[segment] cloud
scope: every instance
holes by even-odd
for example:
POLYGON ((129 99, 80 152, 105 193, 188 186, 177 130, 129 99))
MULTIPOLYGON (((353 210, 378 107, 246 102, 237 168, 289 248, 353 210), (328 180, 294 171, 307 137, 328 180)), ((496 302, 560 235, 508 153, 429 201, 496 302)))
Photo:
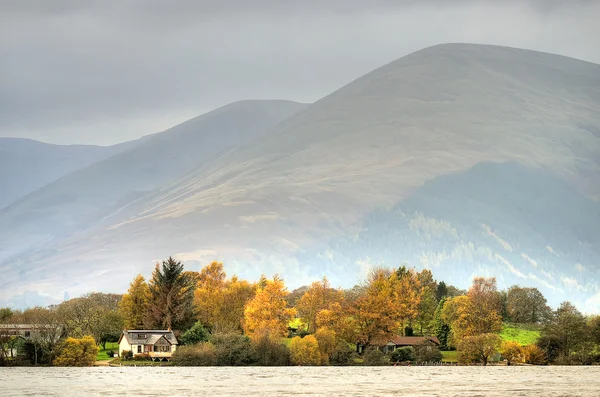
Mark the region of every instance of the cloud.
POLYGON ((418 49, 445 42, 473 42, 513 46, 562 54, 600 63, 600 36, 596 22, 600 14, 600 3, 591 1, 521 1, 429 0, 381 1, 343 0, 320 1, 264 0, 249 1, 69 0, 13 0, 0 2, 0 117, 0 136, 19 136, 61 143, 112 143, 163 130, 178 122, 233 101, 250 98, 281 98, 309 102, 314 101, 367 72, 418 49))

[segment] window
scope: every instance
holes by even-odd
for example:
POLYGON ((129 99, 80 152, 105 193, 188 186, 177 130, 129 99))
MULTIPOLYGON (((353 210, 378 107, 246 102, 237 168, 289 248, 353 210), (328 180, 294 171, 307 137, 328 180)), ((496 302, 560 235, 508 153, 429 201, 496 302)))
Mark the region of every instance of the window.
POLYGON ((137 348, 137 353, 142 353, 142 345, 138 345, 137 348))
POLYGON ((146 339, 146 335, 144 334, 137 334, 137 338, 140 339, 146 339))
POLYGON ((155 344, 154 348, 154 352, 170 352, 171 350, 171 346, 156 346, 155 344))
POLYGON ((25 331, 24 335, 25 337, 29 337, 31 336, 31 332, 29 331, 25 331))

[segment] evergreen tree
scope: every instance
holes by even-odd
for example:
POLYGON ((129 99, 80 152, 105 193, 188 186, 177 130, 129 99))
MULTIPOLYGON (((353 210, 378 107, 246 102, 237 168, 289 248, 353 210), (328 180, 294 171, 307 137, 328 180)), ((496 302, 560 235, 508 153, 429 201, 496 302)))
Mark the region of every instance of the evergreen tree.
POLYGON ((436 290, 436 300, 439 302, 444 298, 448 296, 448 290, 445 282, 443 281, 442 281, 438 283, 436 290))
POLYGON ((194 299, 195 281, 191 275, 183 271, 184 267, 181 262, 169 257, 161 266, 157 264, 151 280, 149 284, 150 298, 150 319, 154 326, 159 326, 165 328, 178 329, 183 330, 189 328, 195 321, 194 299))
POLYGON ((449 342, 450 326, 443 321, 442 314, 446 298, 442 297, 437 307, 434 315, 433 326, 433 330, 435 335, 440 342, 440 350, 447 350, 449 347, 449 342))

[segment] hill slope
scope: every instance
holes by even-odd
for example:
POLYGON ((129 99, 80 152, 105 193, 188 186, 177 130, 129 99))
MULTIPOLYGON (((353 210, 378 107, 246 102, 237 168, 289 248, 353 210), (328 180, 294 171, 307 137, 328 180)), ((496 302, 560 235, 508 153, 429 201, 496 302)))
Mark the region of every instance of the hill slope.
POLYGON ((47 184, 52 182, 69 173, 78 169, 83 168, 128 149, 136 143, 132 142, 106 147, 86 145, 53 145, 27 139, 13 138, 0 138, 0 192, 0 209, 1 209, 47 184))
POLYGON ((516 281, 540 287, 556 301, 574 296, 580 304, 598 292, 598 246, 597 209, 600 187, 600 66, 560 56, 503 47, 455 44, 432 47, 412 54, 365 75, 277 125, 268 134, 213 161, 202 164, 182 178, 141 198, 104 224, 67 238, 51 250, 37 253, 31 259, 38 267, 44 257, 48 268, 68 268, 83 261, 94 269, 126 263, 132 265, 124 280, 152 261, 174 253, 184 260, 201 263, 216 256, 225 261, 229 271, 252 277, 276 271, 299 285, 326 272, 334 283, 351 284, 370 262, 382 260, 392 266, 408 259, 412 265, 435 267, 436 276, 455 276, 453 281, 464 287, 472 274, 495 274, 504 285, 516 281), (573 203, 586 203, 585 214, 556 218, 569 220, 568 224, 544 221, 558 212, 571 211, 573 203), (562 256, 566 245, 558 253, 546 242, 550 235, 555 242, 565 235, 574 253, 562 256), (450 237, 434 239, 419 230, 431 226, 448 231, 450 237), (474 194, 491 187, 482 183, 491 178, 496 191, 508 191, 507 196, 474 194), (464 196, 472 198, 478 209, 470 213, 468 205, 451 210, 464 196), (527 254, 544 251, 554 258, 546 263, 527 254), (386 223, 390 229, 372 238, 369 234, 386 223), (508 251, 505 240, 520 241, 523 245, 508 251), (531 220, 518 217, 534 208, 531 220), (427 182, 434 184, 434 193, 427 194, 427 182), (518 193, 523 186, 530 187, 523 198, 518 193), (392 210, 409 226, 396 222, 392 210), (550 202, 534 200, 552 194, 550 202), (454 174, 461 183, 445 181, 454 174), (522 174, 523 179, 513 184, 514 176, 522 174), (564 204, 556 197, 567 197, 570 201, 564 204), (522 259, 518 264, 508 252, 522 259), (499 164, 498 168, 479 163, 499 164))

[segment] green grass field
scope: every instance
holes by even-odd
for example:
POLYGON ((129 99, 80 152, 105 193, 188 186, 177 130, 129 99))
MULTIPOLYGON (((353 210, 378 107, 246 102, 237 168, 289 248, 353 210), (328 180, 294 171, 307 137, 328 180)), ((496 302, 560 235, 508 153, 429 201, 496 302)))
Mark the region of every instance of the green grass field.
POLYGON ((540 331, 531 326, 516 324, 504 323, 500 335, 503 341, 513 341, 525 346, 525 345, 534 344, 540 336, 540 331))
POLYGON ((118 351, 118 343, 114 342, 110 342, 106 344, 106 350, 102 349, 102 347, 101 346, 97 356, 97 361, 103 361, 112 360, 113 358, 107 356, 106 352, 110 350, 117 351, 118 351))
POLYGON ((457 351, 441 351, 442 355, 442 361, 447 362, 457 362, 457 351))

